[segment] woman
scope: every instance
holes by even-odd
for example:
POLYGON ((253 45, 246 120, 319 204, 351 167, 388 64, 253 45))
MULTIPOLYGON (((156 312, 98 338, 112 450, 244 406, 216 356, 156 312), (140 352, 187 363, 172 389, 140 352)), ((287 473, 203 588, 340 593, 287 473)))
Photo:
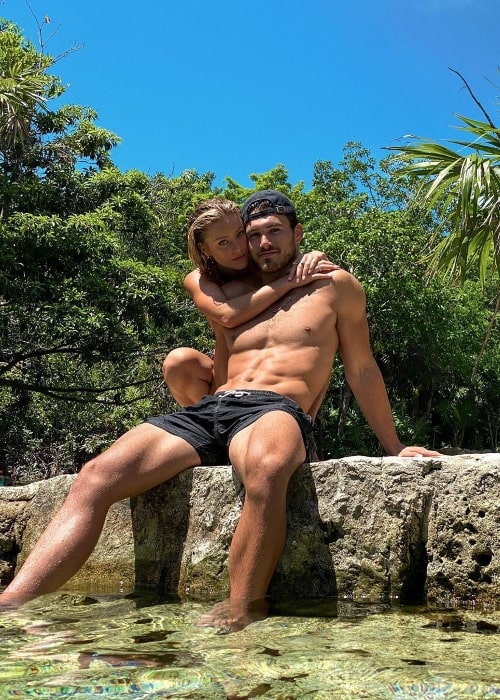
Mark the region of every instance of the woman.
POLYGON ((211 324, 215 331, 216 350, 213 358, 191 348, 178 348, 167 354, 162 367, 163 377, 172 395, 181 406, 195 404, 205 395, 211 394, 226 380, 227 356, 224 343, 218 342, 217 329, 213 322, 227 328, 235 327, 252 319, 295 287, 305 284, 314 272, 329 272, 339 268, 327 260, 323 253, 316 251, 303 255, 294 265, 289 275, 282 277, 251 292, 247 292, 235 298, 228 299, 223 290, 223 285, 236 278, 241 279, 254 277, 257 272, 249 256, 246 236, 239 208, 234 202, 221 198, 214 198, 200 202, 190 218, 188 233, 188 255, 197 267, 184 278, 184 286, 198 308, 211 324))

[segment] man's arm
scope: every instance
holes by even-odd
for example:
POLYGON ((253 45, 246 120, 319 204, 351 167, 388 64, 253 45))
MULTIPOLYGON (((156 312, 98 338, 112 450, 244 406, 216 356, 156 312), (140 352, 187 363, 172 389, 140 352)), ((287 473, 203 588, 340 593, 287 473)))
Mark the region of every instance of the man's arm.
POLYGON ((336 272, 334 279, 334 284, 338 294, 338 305, 337 328, 339 339, 339 351, 344 364, 345 376, 366 419, 386 452, 391 455, 406 456, 432 456, 440 454, 419 446, 405 447, 398 438, 384 381, 370 348, 368 323, 366 316, 366 301, 363 289, 357 280, 346 272, 336 272))

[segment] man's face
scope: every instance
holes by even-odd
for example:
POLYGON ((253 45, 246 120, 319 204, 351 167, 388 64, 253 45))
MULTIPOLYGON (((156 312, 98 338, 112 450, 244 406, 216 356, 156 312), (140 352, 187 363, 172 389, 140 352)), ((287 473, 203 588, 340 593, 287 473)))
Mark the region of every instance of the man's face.
POLYGON ((262 271, 269 274, 285 270, 295 258, 298 252, 298 247, 303 235, 302 228, 299 223, 293 230, 287 216, 273 214, 252 220, 247 224, 246 229, 250 253, 252 257, 262 271))

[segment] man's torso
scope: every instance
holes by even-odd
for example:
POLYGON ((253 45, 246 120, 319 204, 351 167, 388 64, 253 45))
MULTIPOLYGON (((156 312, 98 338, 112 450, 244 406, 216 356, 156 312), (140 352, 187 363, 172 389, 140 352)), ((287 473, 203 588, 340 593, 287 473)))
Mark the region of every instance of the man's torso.
MULTIPOLYGON (((228 380, 218 391, 230 389, 255 389, 273 391, 293 399, 308 413, 322 393, 329 378, 338 345, 338 337, 336 329, 337 313, 337 295, 335 284, 329 280, 322 280, 292 290, 254 319, 234 329, 222 329, 229 351, 228 380)), ((249 287, 236 282, 225 286, 226 295, 234 297, 249 287)))

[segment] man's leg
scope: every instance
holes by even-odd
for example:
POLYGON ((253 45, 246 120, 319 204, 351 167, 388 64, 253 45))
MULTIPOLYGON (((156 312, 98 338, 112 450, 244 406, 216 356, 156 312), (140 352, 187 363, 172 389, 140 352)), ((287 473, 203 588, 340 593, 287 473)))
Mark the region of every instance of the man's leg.
POLYGON ((120 438, 105 452, 85 465, 77 477, 64 503, 45 530, 14 580, 0 597, 0 605, 19 604, 38 595, 56 590, 78 571, 93 551, 102 530, 108 509, 115 502, 143 492, 174 476, 187 468, 201 464, 196 451, 187 442, 153 425, 143 424, 131 430, 120 438))
POLYGON ((289 480, 298 467, 305 461, 306 455, 301 431, 295 419, 285 411, 273 411, 266 414, 236 435, 231 442, 229 454, 232 465, 240 477, 245 487, 245 498, 241 516, 233 538, 229 554, 230 600, 218 606, 202 620, 202 624, 240 629, 252 620, 256 602, 264 599, 272 576, 284 547, 286 536, 286 505, 289 480))

